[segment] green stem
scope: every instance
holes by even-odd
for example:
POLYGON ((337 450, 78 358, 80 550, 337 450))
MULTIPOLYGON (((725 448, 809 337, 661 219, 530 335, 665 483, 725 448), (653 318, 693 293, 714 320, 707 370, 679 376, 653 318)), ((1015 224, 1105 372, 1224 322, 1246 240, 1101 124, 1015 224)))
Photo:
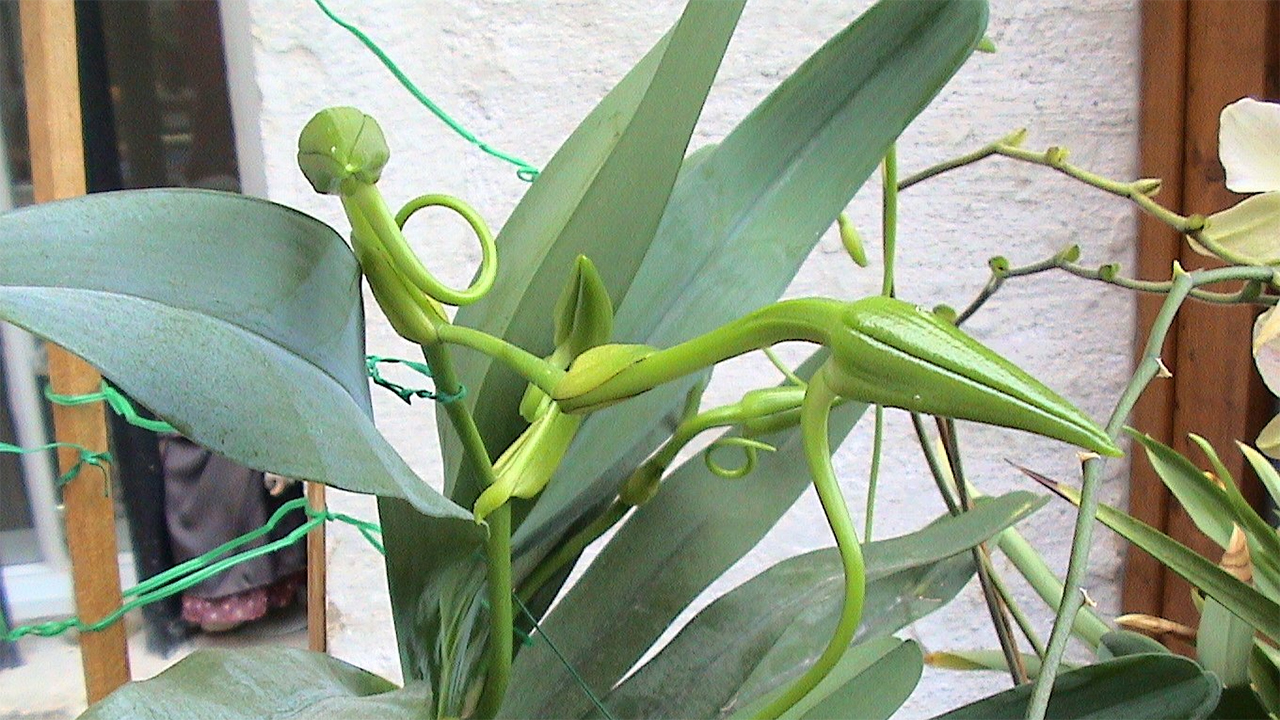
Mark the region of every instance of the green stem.
POLYGON ((449 324, 443 324, 437 328, 437 335, 441 341, 470 348, 483 353, 503 363, 534 385, 549 394, 566 372, 544 360, 500 338, 464 326, 449 324))
POLYGON ((984 543, 981 549, 983 562, 987 568, 993 586, 1004 605, 1033 649, 1037 657, 1043 660, 1046 653, 1045 647, 1043 643, 1030 620, 1021 607, 1000 574, 995 571, 987 545, 984 543))
MULTIPOLYGON (((981 308, 1003 285, 1010 278, 1023 277, 1054 270, 1061 270, 1079 278, 1096 281, 1133 291, 1167 295, 1173 287, 1173 281, 1146 281, 1121 276, 1105 267, 1092 268, 1065 259, 1059 253, 1048 258, 1022 266, 993 270, 986 285, 969 305, 958 314, 957 324, 962 324, 981 308)), ((1251 304, 1262 306, 1275 306, 1280 297, 1262 292, 1263 286, 1270 281, 1269 268, 1259 268, 1258 276, 1247 279, 1241 289, 1233 292, 1217 292, 1193 288, 1187 297, 1212 304, 1228 305, 1251 304)))
MULTIPOLYGON (((1008 528, 995 538, 995 544, 1026 580, 1039 597, 1050 607, 1058 607, 1062 600, 1065 586, 1040 555, 1016 529, 1008 528)), ((1092 609, 1084 608, 1074 621, 1072 632, 1089 646, 1095 648, 1100 644, 1102 636, 1112 630, 1092 609)))
MULTIPOLYGON (((490 611, 489 664, 477 709, 480 718, 496 718, 509 682, 514 650, 514 617, 512 603, 511 553, 511 527, 510 504, 505 504, 487 517, 488 533, 486 551, 488 570, 488 600, 490 611)), ((484 487, 492 485, 496 479, 491 459, 473 417, 462 402, 450 402, 443 405, 461 441, 465 456, 472 464, 484 487)), ((422 345, 424 357, 432 370, 437 390, 446 395, 456 395, 462 391, 447 347, 441 344, 422 345)))
MULTIPOLYGON (((960 511, 959 503, 954 497, 937 455, 933 450, 922 416, 918 413, 910 413, 919 445, 924 455, 938 490, 951 515, 957 515, 960 511)), ((995 570, 989 559, 989 554, 984 553, 994 586, 1030 644, 1032 645, 1039 657, 1044 658, 1044 647, 1029 620, 1016 602, 1000 575, 995 570)), ((970 498, 978 497, 979 493, 971 485, 967 485, 966 490, 970 498)), ((1008 532, 1014 532, 1011 528, 1008 532)))
MULTIPOLYGON (((1015 686, 1028 682, 1027 671, 1013 633, 1012 625, 993 583, 994 569, 987 560, 985 542, 971 550, 984 599, 1008 669, 1015 686)), ((967 483, 962 465, 957 431, 955 420, 948 418, 938 418, 937 423, 946 453, 953 483, 962 513, 972 511, 972 501, 967 489, 967 483)))
POLYGON ((812 666, 757 713, 756 718, 777 718, 793 706, 817 685, 831 670, 848 648, 860 621, 865 591, 865 573, 860 544, 831 463, 831 451, 828 430, 830 410, 836 398, 825 379, 825 366, 813 378, 806 392, 801 414, 804 451, 818 496, 836 541, 844 573, 844 595, 840 617, 830 642, 812 666))
MULTIPOLYGON (((1098 494, 1103 458, 1095 456, 1084 461, 1078 515, 1064 585, 1064 593, 1058 608, 1045 659, 1033 690, 1027 714, 1028 720, 1044 720, 1050 694, 1077 614, 1083 604, 1082 583, 1086 572, 1099 501, 1098 494)), ((1113 439, 1118 439, 1124 424, 1142 392, 1162 368, 1159 353, 1179 309, 1194 287, 1226 280, 1256 280, 1271 277, 1271 268, 1234 266, 1188 273, 1175 264, 1172 287, 1153 324, 1138 367, 1119 400, 1106 427, 1108 435, 1113 439)))
POLYGON ((882 405, 876 405, 872 455, 869 476, 865 513, 864 538, 866 542, 871 542, 872 536, 874 511, 883 445, 884 410, 882 405))
POLYGON ((572 410, 603 405, 635 396, 661 385, 736 356, 787 341, 804 341, 827 344, 829 328, 836 327, 847 304, 823 298, 804 298, 783 301, 761 308, 719 328, 667 349, 657 351, 635 362, 616 375, 579 396, 568 398, 558 397, 563 407, 572 410))
POLYGON ((881 294, 887 297, 893 297, 895 292, 895 271, 898 198, 898 175, 896 153, 896 145, 890 144, 882 164, 882 233, 883 255, 883 273, 881 294))

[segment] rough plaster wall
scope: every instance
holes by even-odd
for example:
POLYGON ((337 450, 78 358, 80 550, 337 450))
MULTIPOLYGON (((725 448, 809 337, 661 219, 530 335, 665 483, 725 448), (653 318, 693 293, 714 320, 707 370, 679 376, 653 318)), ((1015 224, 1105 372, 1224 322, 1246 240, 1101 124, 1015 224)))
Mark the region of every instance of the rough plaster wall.
MULTIPOLYGON (((446 0, 355 3, 332 0, 336 10, 377 38, 433 98, 491 144, 542 165, 579 120, 679 14, 680 2, 639 0, 609 3, 446 0)), ((1132 0, 994 0, 990 31, 1001 52, 975 58, 905 134, 898 151, 904 173, 970 150, 1021 126, 1030 127, 1028 146, 1065 145, 1076 161, 1107 176, 1130 177, 1135 168, 1138 14, 1132 0)), ((313 112, 328 105, 356 104, 380 119, 394 153, 381 186, 394 202, 425 191, 462 195, 499 227, 525 189, 508 167, 470 148, 414 104, 365 50, 305 1, 247 0, 252 54, 261 96, 260 133, 268 195, 345 228, 336 201, 313 195, 294 165, 295 135, 313 112)), ((993 159, 908 191, 902 198, 898 272, 900 296, 922 304, 964 306, 987 280, 986 258, 1003 253, 1017 265, 1045 257, 1073 242, 1082 245, 1086 262, 1120 261, 1132 266, 1133 218, 1125 204, 1040 169, 993 159)), ((1095 418, 1104 418, 1128 374, 1133 298, 1083 281, 1051 274, 1013 282, 966 326, 973 333, 1077 402, 1095 418)), ((692 144, 698 146, 722 137, 756 102, 867 3, 755 0, 748 5, 692 144)), ((399 676, 380 562, 357 535, 337 526, 330 540, 330 641, 333 654, 389 676, 399 676)), ((874 535, 884 537, 912 531, 944 511, 925 472, 903 413, 891 411, 874 535)), ((1060 478, 1078 478, 1075 454, 1068 446, 1013 432, 965 425, 961 430, 969 476, 990 494, 1028 485, 1003 461, 1013 459, 1060 478)), ((758 549, 702 597, 703 603, 782 558, 830 543, 816 500, 806 495, 758 549)), ((390 440, 425 478, 439 478, 431 407, 405 404, 381 391, 374 396, 378 422, 390 440)), ((787 294, 854 298, 878 290, 878 269, 858 270, 844 258, 835 234, 827 234, 787 294)), ((929 649, 995 647, 985 609, 973 586, 956 602, 908 632, 929 649)), ((465 282, 479 256, 460 223, 419 220, 411 239, 430 267, 452 282, 465 282)), ((1002 677, 929 672, 901 716, 924 717, 1004 687, 1002 677)), ((1117 610, 1121 547, 1103 531, 1093 554, 1088 590, 1105 614, 1117 610)), ((1055 502, 1022 526, 1055 567, 1065 567, 1072 512, 1055 502)), ((871 432, 867 423, 840 450, 835 461, 852 507, 862 507, 871 432)), ((730 401, 738 388, 774 383, 774 374, 761 362, 737 361, 723 368, 707 401, 730 401)), ((850 208, 877 255, 878 188, 873 180, 850 208)), ((369 350, 384 355, 412 356, 370 303, 369 350)), ((374 519, 370 499, 333 492, 334 508, 374 519)), ((1106 500, 1123 503, 1125 465, 1112 462, 1105 483, 1106 500)), ((1024 586, 1018 596, 1047 628, 1048 615, 1024 586)))

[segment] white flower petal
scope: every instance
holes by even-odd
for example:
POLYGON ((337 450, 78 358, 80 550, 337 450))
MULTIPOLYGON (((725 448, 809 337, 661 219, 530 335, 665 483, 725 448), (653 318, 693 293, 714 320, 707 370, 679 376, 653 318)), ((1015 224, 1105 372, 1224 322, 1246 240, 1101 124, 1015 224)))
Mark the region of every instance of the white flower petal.
POLYGON ((1280 191, 1280 104, 1256 101, 1250 98, 1244 98, 1225 107, 1220 116, 1219 151, 1221 161, 1226 171, 1226 185, 1232 191, 1242 193, 1280 191))
MULTIPOLYGON (((1220 244, 1226 249, 1259 265, 1280 260, 1280 192, 1271 192, 1250 197, 1232 207, 1208 217, 1204 231, 1206 238, 1220 244)), ((1193 249, 1208 256, 1212 254, 1198 243, 1192 242, 1193 249)))
POLYGON ((1254 326, 1252 350, 1257 368, 1265 383, 1272 393, 1280 395, 1280 312, 1273 308, 1258 317, 1254 326))
POLYGON ((1255 442, 1257 449, 1266 455, 1274 459, 1280 459, 1280 414, 1272 418, 1259 434, 1255 442))

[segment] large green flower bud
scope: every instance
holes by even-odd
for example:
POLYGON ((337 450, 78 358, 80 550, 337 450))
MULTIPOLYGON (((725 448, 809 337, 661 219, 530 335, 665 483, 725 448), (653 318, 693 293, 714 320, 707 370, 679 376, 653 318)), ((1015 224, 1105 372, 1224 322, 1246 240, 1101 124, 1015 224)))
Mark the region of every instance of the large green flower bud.
POLYGON ((842 329, 828 338, 833 355, 823 370, 832 390, 848 399, 1020 429, 1058 439, 1104 455, 1120 456, 1121 452, 1103 430, 1074 406, 1022 370, 930 312, 899 300, 875 295, 849 304, 842 317, 842 329))
POLYGON ((383 132, 374 118, 353 107, 335 107, 320 111, 306 124, 299 137, 298 164, 317 193, 336 195, 353 191, 353 185, 374 185, 379 179, 382 171, 389 159, 389 150, 383 132))

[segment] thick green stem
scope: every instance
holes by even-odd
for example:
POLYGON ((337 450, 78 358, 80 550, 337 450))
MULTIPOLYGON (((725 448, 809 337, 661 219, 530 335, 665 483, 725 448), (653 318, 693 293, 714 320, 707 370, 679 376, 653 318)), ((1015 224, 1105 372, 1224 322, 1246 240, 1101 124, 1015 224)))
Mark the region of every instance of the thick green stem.
MULTIPOLYGON (((504 505, 486 518, 489 532, 486 547, 488 571, 488 600, 490 612, 489 666, 477 709, 478 717, 491 718, 496 716, 506 692, 513 656, 514 619, 512 604, 511 557, 510 542, 511 528, 510 505, 504 505)), ((485 487, 492 485, 496 478, 489 454, 472 416, 461 401, 442 404, 461 440, 465 456, 472 465, 485 487)), ((446 395, 458 395, 461 389, 447 346, 435 344, 422 346, 424 356, 432 370, 437 390, 446 395)))
MULTIPOLYGON (((1074 536, 1064 584, 1064 593, 1058 608, 1045 659, 1034 687, 1027 714, 1028 720, 1044 720, 1050 694, 1077 614, 1083 604, 1082 582, 1086 572, 1099 501, 1098 495, 1103 459, 1095 456, 1084 461, 1081 496, 1074 536)), ((1124 424, 1142 392, 1162 368, 1159 353, 1179 309, 1194 287, 1226 280, 1270 280, 1271 268, 1247 267, 1229 267, 1187 273, 1175 265, 1172 288, 1153 324, 1137 369, 1114 409, 1106 429, 1111 438, 1118 439, 1124 424)))
POLYGON ((445 324, 437 328, 437 333, 441 341, 466 347, 479 351, 503 363, 540 389, 549 393, 564 375, 564 371, 544 360, 500 338, 460 325, 445 324))
POLYGON ((828 430, 830 410, 836 398, 827 383, 824 368, 814 376, 808 387, 801 413, 804 451, 818 496, 836 541, 844 573, 844 596, 840 617, 833 635, 824 651, 811 667, 758 712, 756 718, 777 718, 793 706, 817 685, 831 670, 848 648, 860 621, 865 591, 865 573, 860 544, 831 463, 831 451, 828 430))
POLYGON ((575 407, 599 406, 638 395, 649 390, 725 360, 786 341, 806 341, 827 345, 830 328, 839 327, 840 318, 846 307, 845 303, 823 298, 804 298, 783 301, 761 308, 719 328, 667 349, 657 351, 637 361, 618 374, 578 397, 572 398, 575 407))

